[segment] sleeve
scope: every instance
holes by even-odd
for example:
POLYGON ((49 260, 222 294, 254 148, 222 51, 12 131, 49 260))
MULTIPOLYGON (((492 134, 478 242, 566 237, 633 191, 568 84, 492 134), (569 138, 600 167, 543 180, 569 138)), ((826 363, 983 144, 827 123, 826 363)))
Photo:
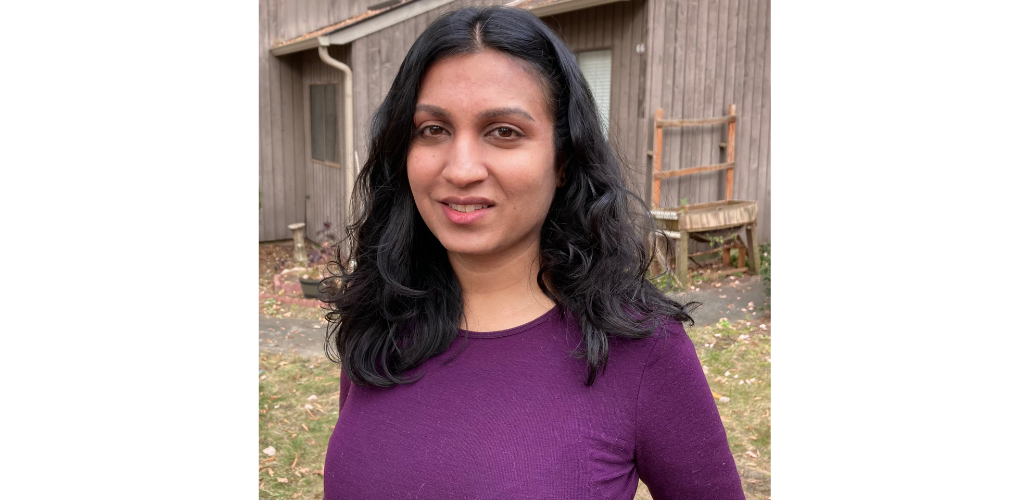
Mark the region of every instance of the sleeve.
POLYGON ((640 478, 648 487, 655 500, 674 499, 745 500, 740 480, 719 414, 693 345, 680 323, 673 320, 654 336, 654 344, 642 371, 637 403, 635 458, 640 478))

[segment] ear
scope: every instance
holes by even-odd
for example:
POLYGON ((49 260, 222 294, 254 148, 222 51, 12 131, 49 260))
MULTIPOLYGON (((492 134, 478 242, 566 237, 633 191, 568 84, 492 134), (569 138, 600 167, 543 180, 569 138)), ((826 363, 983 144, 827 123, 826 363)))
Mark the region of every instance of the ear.
POLYGON ((560 188, 564 186, 566 182, 566 168, 568 164, 567 160, 558 170, 556 174, 557 180, 556 187, 560 188))

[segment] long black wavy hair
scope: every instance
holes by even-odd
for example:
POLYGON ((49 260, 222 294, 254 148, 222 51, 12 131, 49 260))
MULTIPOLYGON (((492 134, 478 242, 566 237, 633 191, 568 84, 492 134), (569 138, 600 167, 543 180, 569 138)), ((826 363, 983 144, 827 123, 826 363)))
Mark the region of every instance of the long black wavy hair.
POLYGON ((631 202, 644 209, 644 202, 626 187, 621 160, 604 137, 593 97, 571 51, 541 20, 523 9, 496 7, 458 9, 437 19, 416 40, 406 56, 389 91, 372 118, 369 155, 357 178, 352 209, 357 218, 348 228, 346 260, 339 248, 320 289, 321 299, 329 305, 326 353, 333 362, 341 362, 348 377, 356 384, 386 387, 418 380, 403 374, 446 350, 458 336, 463 307, 461 290, 444 248, 421 220, 406 176, 406 156, 415 131, 413 117, 422 77, 434 62, 453 55, 492 50, 504 53, 537 75, 548 96, 555 127, 556 165, 563 170, 565 180, 557 189, 542 229, 538 285, 564 315, 573 315, 581 327, 583 339, 576 355, 586 360, 588 387, 608 363, 609 335, 637 339, 650 336, 666 317, 692 323, 688 307, 674 302, 645 278, 654 255, 646 237, 654 222, 631 209, 631 202))

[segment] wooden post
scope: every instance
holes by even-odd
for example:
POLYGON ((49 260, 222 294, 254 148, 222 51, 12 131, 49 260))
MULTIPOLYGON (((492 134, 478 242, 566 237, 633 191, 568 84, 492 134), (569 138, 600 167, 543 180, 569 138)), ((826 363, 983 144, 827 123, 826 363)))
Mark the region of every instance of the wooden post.
POLYGON ((746 232, 749 257, 749 269, 753 274, 757 274, 760 267, 760 257, 756 237, 756 223, 752 222, 746 226, 746 232))
POLYGON ((676 241, 676 277, 683 286, 689 286, 689 260, 688 251, 689 231, 681 230, 681 235, 678 241, 676 241))
POLYGON ((660 179, 654 177, 654 174, 661 172, 662 146, 662 128, 657 122, 663 118, 663 112, 662 108, 657 108, 655 112, 655 121, 652 158, 653 170, 652 205, 655 209, 659 208, 660 200, 660 179))
MULTIPOLYGON (((727 125, 728 129, 727 137, 726 158, 726 163, 733 163, 735 152, 735 137, 736 121, 732 121, 727 125)), ((726 183, 725 200, 733 200, 733 186, 734 170, 731 166, 726 172, 726 183)), ((728 114, 735 117, 736 111, 735 104, 729 104, 728 114)))

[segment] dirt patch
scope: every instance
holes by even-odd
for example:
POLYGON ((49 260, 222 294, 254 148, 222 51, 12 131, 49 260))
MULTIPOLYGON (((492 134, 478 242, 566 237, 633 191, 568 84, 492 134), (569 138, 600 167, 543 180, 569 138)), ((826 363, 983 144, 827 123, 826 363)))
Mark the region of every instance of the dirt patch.
MULTIPOLYGON (((299 265, 293 260, 293 240, 262 243, 259 244, 259 315, 275 318, 296 318, 317 320, 324 316, 323 304, 316 299, 304 298, 296 273, 279 274, 289 269, 295 268, 299 265)), ((311 252, 315 247, 312 242, 306 241, 306 251, 311 252)))

